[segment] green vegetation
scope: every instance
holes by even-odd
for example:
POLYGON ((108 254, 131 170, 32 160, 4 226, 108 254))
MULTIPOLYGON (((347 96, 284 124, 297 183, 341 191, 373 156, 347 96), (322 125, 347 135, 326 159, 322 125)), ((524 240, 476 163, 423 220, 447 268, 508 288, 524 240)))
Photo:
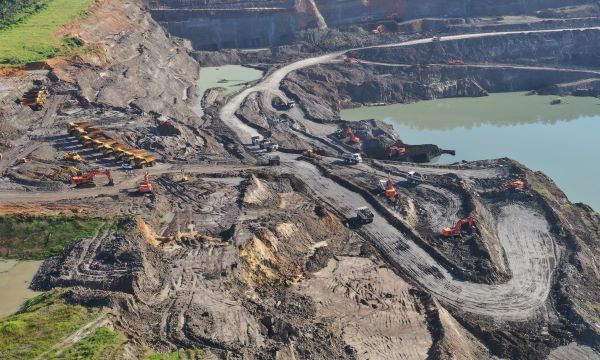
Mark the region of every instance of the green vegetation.
MULTIPOLYGON (((87 308, 77 305, 69 305, 64 302, 61 291, 52 291, 40 295, 26 302, 19 312, 4 319, 0 320, 0 359, 31 359, 50 350, 53 346, 85 325, 102 315, 99 308, 87 308)), ((67 350, 72 354, 83 354, 86 348, 102 354, 101 348, 113 349, 122 340, 108 335, 104 331, 97 332, 91 336, 92 340, 86 339, 67 350)))
POLYGON ((23 21, 30 16, 44 9, 48 4, 50 0, 14 0, 10 1, 4 1, 0 2, 0 30, 23 21))
MULTIPOLYGON (((72 38, 62 39, 54 34, 59 28, 86 14, 85 10, 94 0, 17 0, 23 7, 6 10, 4 27, 0 24, 0 65, 16 66, 32 62, 41 61, 59 55, 69 55, 77 53, 83 45, 81 39, 72 38)), ((2 7, 8 9, 9 4, 2 7)))
POLYGON ((549 200, 550 198, 551 200, 552 196, 550 192, 546 187, 539 185, 535 186, 535 184, 532 188, 537 194, 549 200))
POLYGON ((181 350, 169 353, 158 353, 150 355, 146 358, 149 360, 188 360, 201 359, 204 353, 203 349, 187 349, 185 350, 181 350))
POLYGON ((42 260, 61 253, 65 247, 70 245, 83 238, 93 236, 102 226, 114 227, 116 223, 112 222, 107 224, 106 220, 95 218, 85 219, 61 216, 46 217, 34 216, 0 216, 0 256, 28 260, 42 260))
POLYGON ((116 359, 119 355, 123 353, 123 347, 125 340, 123 335, 106 327, 99 327, 90 335, 61 352, 53 351, 48 356, 49 359, 82 359, 99 360, 116 359))

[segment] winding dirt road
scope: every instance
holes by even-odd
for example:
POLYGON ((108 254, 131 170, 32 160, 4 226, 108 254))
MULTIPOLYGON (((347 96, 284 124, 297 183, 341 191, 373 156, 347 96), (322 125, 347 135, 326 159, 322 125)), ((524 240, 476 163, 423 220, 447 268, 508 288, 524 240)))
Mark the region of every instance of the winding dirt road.
MULTIPOLYGON (((512 277, 507 283, 494 285, 478 284, 455 279, 426 252, 381 216, 376 216, 373 223, 364 227, 363 231, 378 248, 402 271, 434 295, 446 305, 458 310, 503 321, 524 321, 542 310, 550 291, 553 272, 560 256, 550 232, 550 225, 539 210, 517 203, 508 203, 501 206, 497 217, 496 230, 500 243, 504 250, 512 277)), ((241 121, 235 114, 247 96, 255 92, 279 92, 280 83, 290 72, 314 65, 333 62, 348 51, 372 48, 386 48, 431 43, 435 39, 429 38, 336 52, 298 61, 275 70, 255 85, 246 89, 234 96, 221 108, 220 117, 237 135, 242 143, 249 144, 252 136, 259 136, 258 132, 241 121)), ((320 199, 349 217, 353 216, 356 208, 369 204, 362 196, 343 187, 321 174, 313 164, 295 160, 293 156, 281 154, 283 166, 303 180, 320 199)), ((588 30, 600 30, 600 26, 584 28, 468 34, 440 37, 441 42, 467 39, 518 34, 546 33, 588 30)), ((426 171, 435 172, 430 167, 426 171)), ((452 172, 446 168, 443 172, 452 172)))

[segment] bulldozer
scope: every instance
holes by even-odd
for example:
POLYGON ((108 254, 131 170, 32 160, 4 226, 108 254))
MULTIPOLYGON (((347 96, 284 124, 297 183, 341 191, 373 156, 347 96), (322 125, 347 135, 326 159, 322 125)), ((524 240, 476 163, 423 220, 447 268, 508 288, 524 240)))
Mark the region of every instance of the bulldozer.
POLYGON ((63 159, 66 161, 73 161, 79 163, 80 163, 84 160, 83 159, 77 152, 68 152, 63 155, 63 159))
POLYGON ((113 180, 111 171, 108 169, 96 169, 87 174, 80 176, 71 176, 71 184, 75 185, 77 188, 90 187, 95 187, 94 178, 99 175, 103 175, 107 177, 108 181, 107 186, 114 186, 114 182, 113 180))
POLYGON ((47 95, 47 91, 45 87, 37 87, 31 89, 24 93, 21 99, 21 104, 25 106, 29 106, 32 110, 37 111, 41 110, 45 104, 47 95))
POLYGON ((467 226, 472 229, 475 226, 473 218, 469 216, 470 217, 464 218, 466 219, 461 219, 456 223, 454 227, 451 228, 447 227, 442 230, 442 235, 445 237, 453 237, 458 236, 458 237, 462 236, 464 226, 467 226))

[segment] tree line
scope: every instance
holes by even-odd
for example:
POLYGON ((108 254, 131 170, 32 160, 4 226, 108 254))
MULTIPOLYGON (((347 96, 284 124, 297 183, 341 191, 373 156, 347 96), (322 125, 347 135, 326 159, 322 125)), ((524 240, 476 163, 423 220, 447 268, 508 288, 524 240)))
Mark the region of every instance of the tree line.
POLYGON ((0 30, 25 20, 29 16, 45 8, 50 0, 0 0, 0 30))

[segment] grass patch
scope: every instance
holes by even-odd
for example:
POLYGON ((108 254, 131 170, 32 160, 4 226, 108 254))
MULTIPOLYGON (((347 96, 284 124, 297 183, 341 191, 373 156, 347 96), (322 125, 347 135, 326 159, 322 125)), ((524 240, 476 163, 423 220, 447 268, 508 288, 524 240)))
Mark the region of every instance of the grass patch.
POLYGON ((38 61, 42 61, 58 55, 71 55, 77 53, 81 46, 70 46, 72 42, 62 39, 54 34, 59 28, 85 15, 86 9, 94 0, 39 0, 37 4, 46 3, 44 7, 26 15, 16 24, 0 30, 0 66, 16 66, 38 61))
POLYGON ((51 0, 13 0, 9 1, 4 1, 0 2, 0 30, 8 27, 12 25, 20 23, 32 15, 44 9, 51 0))
POLYGON ((91 334, 58 354, 52 351, 48 356, 49 359, 77 359, 100 360, 117 359, 123 352, 123 347, 125 340, 123 335, 106 327, 99 327, 91 334))
POLYGON ((539 195, 549 200, 553 197, 552 196, 550 192, 546 187, 540 186, 533 186, 532 189, 539 195))
POLYGON ((201 359, 205 352, 201 349, 184 349, 186 350, 181 350, 169 353, 158 353, 152 354, 147 357, 148 360, 190 360, 201 359))
POLYGON ((40 295, 26 302, 19 312, 4 319, 0 320, 0 359, 31 359, 47 351, 57 343, 100 315, 100 308, 87 308, 77 305, 67 305, 61 297, 62 291, 52 291, 40 295))
POLYGON ((107 224, 106 220, 97 218, 84 219, 72 217, 58 216, 47 217, 37 216, 0 216, 0 256, 17 259, 30 260, 42 260, 61 253, 66 247, 83 238, 93 236, 102 226, 112 227, 116 226, 114 222, 107 224))

